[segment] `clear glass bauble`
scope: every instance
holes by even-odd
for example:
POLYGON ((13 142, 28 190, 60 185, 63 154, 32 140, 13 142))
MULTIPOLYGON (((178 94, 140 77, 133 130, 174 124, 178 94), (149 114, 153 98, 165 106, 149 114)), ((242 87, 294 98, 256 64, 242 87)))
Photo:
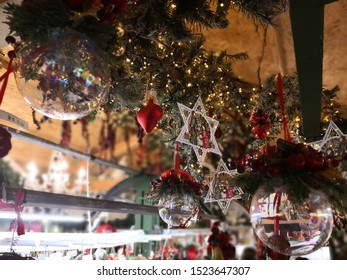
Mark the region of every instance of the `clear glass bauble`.
POLYGON ((21 45, 16 52, 16 57, 14 65, 14 72, 15 78, 19 91, 29 105, 35 110, 50 118, 66 120, 77 119, 87 115, 94 111, 100 105, 104 102, 110 87, 110 72, 108 64, 102 59, 100 51, 96 45, 86 36, 73 30, 68 29, 63 32, 59 31, 53 32, 45 42, 39 45, 34 45, 30 42, 26 44, 21 45))
POLYGON ((330 203, 324 194, 317 190, 311 189, 308 198, 303 202, 297 202, 289 199, 285 188, 279 188, 274 191, 268 192, 265 187, 260 187, 253 197, 250 210, 251 222, 256 234, 262 241, 266 245, 271 249, 284 255, 293 256, 307 255, 322 247, 329 240, 333 226, 333 216, 330 203))
POLYGON ((192 196, 186 194, 182 195, 174 194, 175 195, 166 196, 162 198, 159 202, 159 214, 162 220, 166 223, 171 227, 179 227, 183 225, 189 226, 190 222, 195 219, 196 212, 197 206, 195 201, 192 196))

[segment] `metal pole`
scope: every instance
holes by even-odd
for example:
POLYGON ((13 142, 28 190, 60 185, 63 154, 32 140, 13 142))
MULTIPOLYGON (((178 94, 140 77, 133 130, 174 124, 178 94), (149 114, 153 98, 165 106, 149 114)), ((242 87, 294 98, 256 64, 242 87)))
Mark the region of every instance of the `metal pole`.
MULTIPOLYGON (((8 187, 0 186, 0 199, 4 200, 8 203, 13 203, 14 200, 18 191, 24 191, 25 193, 24 201, 23 205, 51 208, 58 208, 91 211, 110 212, 130 214, 143 214, 158 216, 158 206, 145 205, 115 201, 101 199, 97 199, 63 194, 52 193, 8 187)), ((215 216, 202 214, 201 217, 204 219, 219 219, 215 216)))
POLYGON ((98 164, 110 167, 124 171, 128 174, 132 175, 140 173, 139 171, 132 169, 128 167, 99 158, 89 154, 83 153, 79 151, 62 146, 50 141, 38 137, 33 135, 13 128, 2 124, 0 124, 1 127, 8 130, 14 138, 15 138, 31 143, 57 151, 64 153, 83 160, 88 160, 98 164))

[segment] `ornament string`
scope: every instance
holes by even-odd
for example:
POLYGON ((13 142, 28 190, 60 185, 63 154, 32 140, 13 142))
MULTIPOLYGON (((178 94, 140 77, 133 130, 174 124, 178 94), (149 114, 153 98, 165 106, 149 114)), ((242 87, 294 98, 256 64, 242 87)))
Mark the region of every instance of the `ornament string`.
POLYGON ((161 258, 161 260, 164 260, 165 251, 168 243, 168 241, 170 237, 170 229, 171 227, 169 223, 168 225, 167 232, 163 246, 161 258))
POLYGON ((258 260, 262 259, 263 253, 263 243, 261 239, 259 237, 256 244, 257 252, 257 259, 260 259, 258 260))
POLYGON ((184 223, 179 225, 179 228, 185 228, 189 226, 190 222, 192 219, 193 218, 195 219, 196 218, 198 213, 199 213, 199 209, 197 206, 194 211, 193 212, 193 213, 184 223))
MULTIPOLYGON (((90 196, 90 190, 89 177, 90 163, 89 158, 86 162, 86 182, 85 180, 86 188, 86 194, 89 199, 90 196)), ((89 210, 87 211, 88 227, 88 233, 92 233, 91 213, 91 211, 89 210)), ((89 252, 89 255, 92 256, 92 248, 86 251, 89 252)), ((90 151, 89 152, 90 154, 90 151)))
POLYGON ((277 86, 279 98, 279 100, 281 111, 282 119, 283 123, 284 139, 287 141, 291 142, 291 139, 288 128, 287 121, 285 113, 284 98, 283 88, 282 77, 280 73, 277 76, 277 86))
POLYGON ((276 194, 274 198, 273 207, 274 209, 276 206, 276 213, 274 219, 274 233, 277 237, 278 236, 280 235, 280 231, 279 218, 280 218, 278 214, 280 210, 280 206, 282 193, 280 192, 276 192, 276 194))
MULTIPOLYGON (((284 140, 291 142, 291 139, 288 128, 287 121, 285 113, 285 108, 284 99, 283 86, 282 77, 280 73, 277 76, 277 86, 281 111, 282 116, 283 126, 284 140)), ((275 235, 280 235, 279 218, 278 214, 280 207, 282 193, 278 192, 275 196, 274 201, 274 207, 276 204, 276 214, 274 224, 274 229, 275 235)))
POLYGON ((18 236, 26 234, 25 233, 25 226, 20 214, 22 212, 23 208, 22 204, 24 203, 25 197, 25 191, 17 191, 16 195, 13 201, 9 200, 7 196, 7 192, 5 186, 2 186, 2 201, 0 201, 0 209, 5 210, 14 210, 17 215, 17 216, 13 221, 11 224, 12 233, 12 237, 10 250, 12 251, 13 245, 14 247, 17 241, 15 237, 15 232, 16 230, 18 236))
MULTIPOLYGON (((90 196, 89 179, 89 160, 87 160, 86 163, 86 193, 88 199, 90 196)), ((90 211, 87 212, 88 218, 88 232, 91 233, 92 231, 91 219, 91 215, 90 211)))
POLYGON ((174 164, 175 170, 179 170, 180 169, 180 165, 179 150, 179 144, 177 141, 176 143, 175 156, 174 160, 174 164))
POLYGON ((4 81, 3 82, 2 86, 0 90, 0 106, 2 103, 3 99, 7 86, 10 73, 14 72, 13 71, 13 65, 12 67, 14 57, 15 57, 14 51, 10 52, 8 53, 10 54, 8 54, 10 58, 7 70, 6 71, 0 78, 0 82, 4 81))

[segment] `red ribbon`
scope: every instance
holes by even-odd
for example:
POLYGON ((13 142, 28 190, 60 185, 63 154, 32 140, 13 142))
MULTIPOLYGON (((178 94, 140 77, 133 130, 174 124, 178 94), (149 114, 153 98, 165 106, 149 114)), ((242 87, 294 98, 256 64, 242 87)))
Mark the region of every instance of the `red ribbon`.
POLYGON ((280 192, 276 192, 276 194, 274 198, 273 207, 274 209, 276 206, 276 212, 274 220, 274 235, 278 236, 279 234, 280 236, 280 228, 279 219, 279 215, 281 200, 282 193, 280 192))
POLYGON ((175 159, 175 169, 178 170, 180 169, 180 165, 179 150, 179 144, 180 143, 176 142, 175 158, 174 161, 175 159))
POLYGON ((263 243, 261 239, 258 239, 256 244, 257 252, 257 259, 261 260, 263 256, 263 243))
POLYGON ((167 180, 171 177, 176 177, 183 181, 187 181, 194 182, 194 178, 187 172, 181 169, 171 169, 167 170, 162 173, 160 178, 163 180, 167 180))
POLYGON ((14 72, 13 71, 13 67, 12 65, 14 57, 15 56, 14 53, 10 56, 10 58, 7 70, 6 71, 0 78, 0 82, 3 81, 3 83, 0 92, 0 104, 1 106, 2 102, 6 89, 10 73, 14 72))
MULTIPOLYGON (((8 203, 10 202, 5 201, 4 203, 0 203, 0 209, 10 209, 15 211, 17 215, 17 234, 20 235, 21 235, 25 234, 25 230, 24 223, 20 215, 21 211, 22 213, 23 208, 22 204, 23 204, 25 196, 25 192, 23 191, 17 191, 16 196, 14 202, 8 203)), ((6 200, 6 197, 2 196, 4 197, 2 198, 6 200)))
POLYGON ((283 122, 284 138, 287 141, 291 142, 291 139, 288 128, 285 113, 284 99, 283 88, 282 77, 280 73, 277 76, 277 86, 279 98, 280 105, 282 117, 283 122))

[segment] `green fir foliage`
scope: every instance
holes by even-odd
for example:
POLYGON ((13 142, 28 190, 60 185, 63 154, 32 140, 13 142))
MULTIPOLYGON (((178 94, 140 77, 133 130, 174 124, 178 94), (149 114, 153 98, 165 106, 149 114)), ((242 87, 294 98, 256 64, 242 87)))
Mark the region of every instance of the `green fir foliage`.
POLYGON ((260 0, 262 1, 256 0, 233 0, 234 5, 238 6, 241 11, 251 17, 266 24, 273 24, 273 20, 275 16, 285 11, 288 7, 288 0, 260 0))
POLYGON ((22 40, 35 42, 43 40, 51 31, 60 28, 65 28, 71 25, 70 21, 71 13, 68 7, 60 0, 24 0, 21 5, 10 3, 4 6, 4 10, 7 15, 7 23, 12 34, 19 36, 22 40))
POLYGON ((23 188, 23 184, 21 176, 13 170, 9 164, 5 161, 1 159, 0 160, 0 186, 10 187, 17 188, 23 188))

